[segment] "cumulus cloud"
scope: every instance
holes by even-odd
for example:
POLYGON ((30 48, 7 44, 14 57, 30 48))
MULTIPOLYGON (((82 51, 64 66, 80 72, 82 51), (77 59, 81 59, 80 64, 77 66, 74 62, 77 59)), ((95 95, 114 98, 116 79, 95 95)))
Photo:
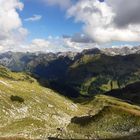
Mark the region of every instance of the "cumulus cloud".
POLYGON ((16 48, 16 51, 31 52, 60 52, 73 51, 78 52, 84 49, 90 49, 88 48, 99 47, 96 44, 92 43, 85 43, 73 42, 71 41, 71 37, 63 38, 65 37, 49 37, 46 39, 42 39, 40 38, 32 40, 32 42, 30 44, 20 47, 20 51, 18 47, 18 51, 16 48))
POLYGON ((33 16, 25 19, 25 21, 38 21, 42 19, 42 15, 33 15, 33 16))
POLYGON ((71 36, 67 35, 63 35, 63 38, 71 38, 69 39, 73 42, 82 43, 94 43, 94 42, 90 37, 83 33, 76 33, 71 36))
POLYGON ((42 0, 45 2, 50 5, 57 5, 61 7, 59 8, 69 8, 67 7, 71 6, 72 3, 71 0, 42 0))
MULTIPOLYGON (((50 36, 46 39, 34 39, 28 44, 24 44, 23 42, 29 31, 23 27, 22 22, 17 10, 22 10, 24 5, 20 0, 0 0, 0 51, 28 51, 33 52, 40 51, 47 52, 80 51, 84 49, 87 49, 95 47, 100 47, 95 43, 99 43, 101 46, 103 43, 107 43, 115 41, 128 41, 126 42, 140 41, 140 9, 139 0, 81 0, 77 0, 74 5, 71 0, 41 0, 50 5, 57 5, 67 10, 67 15, 70 19, 70 17, 74 17, 75 21, 84 23, 83 29, 83 33, 77 33, 71 36, 65 35, 62 37, 57 37, 55 38, 50 36)), ((41 19, 43 17, 40 15, 34 15, 24 20, 26 21, 36 21, 41 19)))
POLYGON ((16 46, 21 43, 21 39, 22 41, 28 33, 28 31, 22 26, 22 22, 17 11, 18 10, 22 10, 24 5, 18 0, 7 0, 9 1, 4 0, 0 0, 0 50, 11 48, 11 49, 15 47, 16 46))
POLYGON ((77 3, 69 8, 67 13, 68 17, 74 17, 76 22, 84 22, 83 31, 95 41, 99 43, 103 43, 115 41, 140 41, 140 17, 139 13, 140 9, 139 0, 107 0, 104 2, 102 2, 98 0, 79 0, 77 3))
POLYGON ((71 38, 72 43, 73 42, 82 43, 93 43, 94 42, 90 37, 85 34, 81 33, 78 33, 74 34, 71 38))
POLYGON ((117 1, 113 0, 107 0, 108 5, 112 7, 114 12, 116 13, 116 15, 114 19, 115 24, 120 27, 128 26, 130 24, 140 24, 140 6, 139 2, 140 2, 139 0, 115 0, 117 1))
POLYGON ((21 27, 22 23, 17 12, 16 13, 16 9, 22 10, 23 6, 23 4, 16 0, 8 0, 10 1, 1 0, 0 3, 0 8, 1 6, 0 11, 0 36, 4 36, 2 37, 6 36, 5 37, 9 35, 9 33, 13 32, 12 31, 21 27))

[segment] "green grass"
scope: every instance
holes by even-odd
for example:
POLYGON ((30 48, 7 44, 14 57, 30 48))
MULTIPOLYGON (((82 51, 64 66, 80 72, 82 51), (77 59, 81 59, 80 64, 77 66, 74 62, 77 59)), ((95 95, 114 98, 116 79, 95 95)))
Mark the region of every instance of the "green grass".
POLYGON ((100 95, 101 96, 96 96, 96 98, 89 103, 87 104, 90 106, 92 106, 92 108, 88 113, 87 115, 83 116, 75 117, 71 120, 71 124, 69 124, 68 129, 75 132, 71 137, 73 138, 76 137, 76 133, 77 135, 77 139, 81 133, 81 138, 85 137, 85 134, 88 134, 88 137, 91 138, 101 138, 99 139, 106 138, 115 138, 124 136, 131 135, 135 132, 139 132, 140 130, 140 107, 130 105, 121 101, 111 97, 100 95))
MULTIPOLYGON (((2 72, 3 70, 5 71, 1 73, 0 81, 0 136, 5 137, 14 137, 14 136, 18 137, 18 136, 30 138, 46 138, 49 136, 48 135, 52 136, 58 133, 57 128, 61 127, 65 127, 69 122, 71 117, 76 115, 80 115, 84 113, 86 109, 84 106, 81 110, 81 106, 79 105, 74 104, 73 102, 66 98, 53 91, 53 90, 42 87, 38 82, 29 76, 25 74, 21 73, 14 73, 6 69, 2 68, 2 72), (13 101, 11 100, 11 96, 20 98, 24 100, 24 102, 13 101), (5 74, 3 76, 3 73, 7 73, 5 74), (32 79, 32 82, 29 80, 32 79)), ((1 72, 1 68, 0 71, 1 72)))
MULTIPOLYGON (((134 130, 138 132, 140 128, 140 107, 132 105, 126 103, 121 100, 111 97, 100 95, 96 96, 94 99, 85 102, 81 104, 75 103, 67 98, 60 95, 54 91, 50 89, 42 87, 36 80, 24 73, 14 73, 2 67, 0 70, 0 133, 0 137, 4 138, 7 140, 15 140, 19 138, 36 139, 46 139, 49 137, 70 139, 68 138, 86 139, 87 137, 98 138, 96 137, 105 138, 114 138, 118 136, 123 136, 133 134, 130 130, 134 130), (18 97, 18 99, 23 99, 24 102, 20 102, 16 100, 11 100, 11 97, 18 97), (76 121, 71 122, 72 118, 76 118, 76 121)), ((86 82, 87 86, 92 81, 95 79, 90 79, 92 80, 86 82)))
POLYGON ((28 139, 19 137, 6 137, 8 138, 4 137, 0 137, 0 140, 30 140, 32 139, 28 139))

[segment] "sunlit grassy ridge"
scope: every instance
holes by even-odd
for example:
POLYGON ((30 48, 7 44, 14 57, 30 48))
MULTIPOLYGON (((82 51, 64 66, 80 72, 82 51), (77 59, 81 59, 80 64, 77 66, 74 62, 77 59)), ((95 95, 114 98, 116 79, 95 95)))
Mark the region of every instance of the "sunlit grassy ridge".
MULTIPOLYGON (((86 116, 76 117, 72 118, 71 122, 68 126, 69 131, 75 131, 74 135, 71 135, 72 138, 76 137, 78 138, 79 136, 84 139, 86 135, 87 140, 88 139, 100 138, 101 139, 110 138, 121 137, 126 136, 133 135, 133 133, 138 132, 140 131, 140 107, 132 105, 131 105, 120 100, 115 98, 101 95, 99 95, 95 97, 95 99, 85 104, 90 106, 91 109, 86 116)), ((140 135, 136 137, 140 138, 140 135)))
POLYGON ((56 138, 63 138, 67 139, 74 138, 80 139, 91 138, 111 138, 128 135, 131 135, 136 132, 140 132, 140 107, 129 104, 115 98, 110 97, 101 95, 96 96, 95 98, 89 101, 84 102, 81 104, 77 104, 66 98, 60 95, 54 91, 50 89, 42 87, 37 81, 28 75, 24 73, 14 73, 3 67, 0 67, 0 137, 12 139, 24 138, 39 139, 56 138), (23 100, 18 101, 22 98, 23 100))

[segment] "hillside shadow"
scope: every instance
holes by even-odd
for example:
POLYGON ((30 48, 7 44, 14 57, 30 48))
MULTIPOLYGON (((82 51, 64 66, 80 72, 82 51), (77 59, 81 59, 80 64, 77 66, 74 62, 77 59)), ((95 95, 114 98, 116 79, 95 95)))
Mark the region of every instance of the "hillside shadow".
POLYGON ((116 89, 105 93, 103 94, 107 95, 121 99, 129 103, 130 104, 135 104, 140 105, 140 82, 137 82, 132 84, 125 86, 127 87, 120 89, 116 89))

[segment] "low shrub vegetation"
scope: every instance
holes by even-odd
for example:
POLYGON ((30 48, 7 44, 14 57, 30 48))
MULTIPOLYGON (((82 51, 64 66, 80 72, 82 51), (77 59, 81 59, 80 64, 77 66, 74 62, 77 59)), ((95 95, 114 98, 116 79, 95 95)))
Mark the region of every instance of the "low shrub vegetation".
POLYGON ((11 96, 10 98, 12 102, 16 102, 23 103, 24 101, 25 100, 21 97, 12 95, 11 96))

